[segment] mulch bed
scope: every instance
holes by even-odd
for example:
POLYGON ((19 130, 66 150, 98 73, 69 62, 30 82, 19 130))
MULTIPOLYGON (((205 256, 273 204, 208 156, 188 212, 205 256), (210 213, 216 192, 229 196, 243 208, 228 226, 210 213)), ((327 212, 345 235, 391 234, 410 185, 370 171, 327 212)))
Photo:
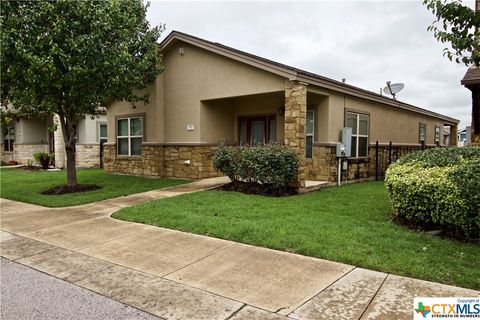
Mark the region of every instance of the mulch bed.
POLYGON ((64 185, 56 186, 40 193, 43 195, 60 195, 72 193, 75 193, 91 191, 100 189, 101 187, 97 185, 93 184, 80 184, 73 187, 71 187, 67 185, 64 185))
POLYGON ((402 225, 412 230, 416 231, 420 231, 432 236, 437 236, 443 238, 458 240, 465 242, 469 242, 478 243, 480 239, 473 239, 465 237, 466 236, 462 234, 445 226, 439 225, 432 223, 421 223, 413 221, 408 220, 397 216, 392 216, 391 221, 397 224, 402 225))
POLYGON ((21 167, 20 168, 27 171, 47 171, 42 168, 43 167, 37 166, 23 166, 21 167))
POLYGON ((275 192, 269 188, 263 185, 256 183, 242 182, 238 182, 235 184, 231 182, 231 183, 222 186, 217 189, 219 190, 240 192, 246 194, 253 194, 266 196, 279 197, 297 195, 297 192, 295 188, 288 188, 283 192, 279 194, 275 192))

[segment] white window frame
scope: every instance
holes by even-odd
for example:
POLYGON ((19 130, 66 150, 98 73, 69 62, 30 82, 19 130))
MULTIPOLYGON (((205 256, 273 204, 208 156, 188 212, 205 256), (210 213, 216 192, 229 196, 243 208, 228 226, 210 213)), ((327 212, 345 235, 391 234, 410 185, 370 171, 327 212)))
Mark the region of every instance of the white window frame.
POLYGON ((419 122, 419 143, 422 144, 426 144, 427 134, 427 127, 426 123, 419 122), (422 128, 423 130, 423 141, 422 138, 422 128))
POLYGON ((313 159, 313 146, 314 142, 315 124, 315 113, 313 109, 307 109, 307 114, 306 119, 308 119, 308 113, 311 113, 312 115, 313 124, 312 127, 312 132, 310 133, 307 132, 307 123, 305 126, 306 137, 305 140, 305 153, 306 159, 313 159), (311 150, 312 148, 312 153, 311 157, 308 157, 307 154, 307 137, 312 137, 312 145, 311 150))
POLYGON ((139 157, 142 155, 132 155, 131 151, 131 139, 134 138, 141 138, 143 144, 144 124, 144 120, 142 116, 133 116, 131 117, 120 117, 116 118, 116 130, 117 135, 116 139, 117 145, 117 155, 122 156, 128 156, 139 157), (132 119, 140 119, 142 122, 142 135, 131 135, 130 129, 131 129, 130 123, 132 119), (120 120, 129 120, 127 121, 128 131, 128 135, 126 136, 120 136, 118 130, 118 124, 120 120), (117 141, 122 138, 127 138, 128 144, 128 154, 120 154, 119 151, 119 142, 117 141))
POLYGON ((102 138, 101 132, 101 128, 102 126, 106 126, 108 131, 108 127, 106 122, 99 122, 98 125, 98 139, 97 139, 99 143, 102 140, 100 139, 104 139, 108 141, 108 133, 107 131, 107 136, 103 137, 102 138))
POLYGON ((347 111, 347 117, 348 119, 348 114, 354 115, 356 118, 356 126, 357 130, 356 134, 354 134, 352 129, 352 138, 356 138, 356 150, 352 150, 352 154, 351 157, 354 158, 364 158, 368 157, 369 153, 369 135, 370 119, 370 115, 362 113, 350 111, 347 111), (359 144, 360 138, 366 138, 367 143, 366 148, 366 155, 362 156, 358 156, 359 150, 359 144), (360 116, 364 116, 367 117, 367 134, 365 135, 360 134, 360 116))
POLYGON ((441 138, 441 134, 440 127, 439 126, 435 126, 435 130, 434 135, 435 142, 438 146, 440 143, 441 138))
POLYGON ((5 127, 6 131, 7 131, 3 138, 4 148, 3 152, 13 152, 13 144, 15 141, 15 128, 13 125, 9 125, 5 127), (6 143, 5 145, 5 140, 8 140, 8 150, 4 150, 7 145, 6 143))

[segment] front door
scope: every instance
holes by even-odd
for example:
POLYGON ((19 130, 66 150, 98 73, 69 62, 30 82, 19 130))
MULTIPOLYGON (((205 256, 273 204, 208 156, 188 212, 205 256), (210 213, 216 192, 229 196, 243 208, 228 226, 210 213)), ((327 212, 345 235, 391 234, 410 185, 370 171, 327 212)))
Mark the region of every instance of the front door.
POLYGON ((271 143, 276 141, 276 135, 275 116, 271 115, 267 115, 269 116, 241 117, 239 119, 239 145, 253 145, 260 144, 271 143))

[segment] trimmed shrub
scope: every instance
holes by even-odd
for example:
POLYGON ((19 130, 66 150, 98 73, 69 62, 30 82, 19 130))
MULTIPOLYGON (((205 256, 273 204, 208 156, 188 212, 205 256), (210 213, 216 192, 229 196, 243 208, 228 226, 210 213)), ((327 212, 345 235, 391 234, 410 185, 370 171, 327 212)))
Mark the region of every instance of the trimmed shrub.
POLYGON ((463 147, 459 148, 455 147, 451 148, 435 148, 429 149, 422 151, 414 152, 404 156, 397 161, 397 164, 405 164, 415 162, 420 164, 424 167, 444 166, 457 165, 461 159, 469 160, 468 159, 480 159, 480 147, 463 147))
POLYGON ((480 147, 465 147, 463 148, 443 148, 431 149, 414 153, 404 157, 387 169, 385 181, 393 210, 393 216, 398 220, 421 227, 432 225, 448 229, 460 237, 475 238, 480 237, 480 147))
POLYGON ((33 154, 34 159, 41 165, 43 169, 48 169, 49 165, 50 165, 51 155, 45 152, 39 151, 38 151, 33 154))
POLYGON ((220 170, 231 179, 234 184, 241 182, 245 182, 261 184, 275 194, 281 194, 296 177, 298 169, 298 160, 294 151, 278 144, 266 144, 268 145, 244 146, 230 146, 232 147, 221 146, 215 155, 213 162, 216 169, 220 170))

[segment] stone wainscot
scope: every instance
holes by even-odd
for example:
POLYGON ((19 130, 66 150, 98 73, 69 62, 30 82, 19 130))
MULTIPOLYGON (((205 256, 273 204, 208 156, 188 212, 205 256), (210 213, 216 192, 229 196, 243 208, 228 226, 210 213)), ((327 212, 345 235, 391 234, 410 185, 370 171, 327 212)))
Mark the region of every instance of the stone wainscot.
POLYGON ((125 174, 149 176, 184 178, 197 179, 221 176, 223 175, 213 167, 213 157, 219 146, 213 145, 176 145, 158 144, 142 143, 142 156, 127 156, 117 155, 115 143, 106 143, 104 146, 104 154, 103 161, 105 171, 125 174))

